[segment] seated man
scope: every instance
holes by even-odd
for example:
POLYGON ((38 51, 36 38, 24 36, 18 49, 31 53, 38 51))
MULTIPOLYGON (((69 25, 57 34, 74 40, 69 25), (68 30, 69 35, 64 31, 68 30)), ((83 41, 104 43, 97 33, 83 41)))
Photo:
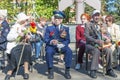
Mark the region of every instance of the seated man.
POLYGON ((107 75, 111 76, 112 77, 117 77, 117 76, 114 72, 112 68, 111 57, 112 51, 109 47, 103 48, 102 48, 102 52, 100 52, 101 48, 97 47, 99 46, 95 46, 98 45, 101 47, 102 47, 103 44, 102 35, 101 37, 100 30, 100 26, 98 24, 100 16, 100 11, 96 10, 93 12, 92 19, 93 17, 93 22, 92 22, 88 24, 86 24, 85 32, 86 42, 86 46, 87 50, 86 51, 91 53, 93 56, 92 62, 91 63, 91 67, 90 76, 93 78, 97 78, 96 71, 97 73, 98 68, 98 64, 99 60, 98 62, 99 56, 101 53, 106 55, 106 71, 107 75))
MULTIPOLYGON (((5 17, 5 13, 0 12, 0 51, 5 51, 6 50, 7 42, 7 36, 10 30, 9 24, 8 23, 5 19, 6 15, 5 17)), ((5 67, 7 64, 7 56, 5 52, 3 52, 2 57, 2 59, 4 63, 1 65, 0 66, 1 67, 5 67)))
POLYGON ((62 51, 60 52, 64 53, 65 57, 64 55, 65 65, 65 69, 66 67, 65 72, 65 76, 67 79, 71 79, 71 77, 70 73, 69 73, 72 61, 72 52, 70 48, 68 46, 70 42, 69 29, 69 28, 63 25, 62 24, 63 18, 65 18, 65 14, 63 12, 59 11, 55 11, 53 12, 54 16, 54 20, 53 24, 47 26, 49 27, 46 28, 45 37, 44 35, 44 40, 46 44, 46 50, 45 48, 46 52, 46 60, 48 68, 48 77, 49 79, 53 79, 54 78, 53 69, 53 55, 57 52, 62 51))
POLYGON ((7 42, 7 34, 9 33, 10 29, 8 22, 5 20, 5 14, 1 12, 0 13, 0 50, 3 51, 1 50, 6 50, 7 42))

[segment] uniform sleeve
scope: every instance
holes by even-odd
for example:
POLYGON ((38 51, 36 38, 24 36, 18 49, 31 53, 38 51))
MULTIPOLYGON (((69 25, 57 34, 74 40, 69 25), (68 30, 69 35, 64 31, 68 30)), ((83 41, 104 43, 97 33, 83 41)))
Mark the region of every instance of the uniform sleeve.
POLYGON ((49 35, 50 31, 49 31, 48 27, 46 27, 44 35, 44 39, 45 43, 50 45, 50 39, 49 35))
POLYGON ((1 43, 3 43, 7 41, 7 36, 10 30, 10 28, 8 24, 2 24, 3 30, 1 31, 0 42, 1 43))

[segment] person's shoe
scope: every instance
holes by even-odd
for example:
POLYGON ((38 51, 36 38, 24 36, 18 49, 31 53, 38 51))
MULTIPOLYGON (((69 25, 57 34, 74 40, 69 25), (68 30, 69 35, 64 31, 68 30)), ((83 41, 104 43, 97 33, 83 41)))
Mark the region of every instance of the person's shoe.
POLYGON ((49 69, 48 72, 48 79, 54 79, 54 76, 53 69, 49 69))
POLYGON ((70 70, 71 69, 66 69, 65 72, 65 78, 67 79, 71 79, 70 70))
POLYGON ((90 77, 93 78, 97 78, 96 71, 97 70, 91 70, 90 73, 90 77))
POLYGON ((4 80, 10 80, 11 75, 9 75, 7 74, 4 80))
POLYGON ((38 59, 37 57, 35 60, 36 63, 39 63, 40 61, 39 57, 38 59))
POLYGON ((33 65, 31 65, 33 64, 29 65, 29 71, 32 72, 33 72, 33 65))
POLYGON ((117 76, 112 69, 110 70, 108 70, 106 74, 112 77, 116 78, 117 76))
POLYGON ((24 79, 29 79, 29 74, 27 73, 24 74, 24 79))
POLYGON ((77 64, 75 67, 76 70, 79 70, 80 68, 80 64, 77 64))
POLYGON ((103 66, 100 64, 98 64, 99 69, 103 69, 103 66))

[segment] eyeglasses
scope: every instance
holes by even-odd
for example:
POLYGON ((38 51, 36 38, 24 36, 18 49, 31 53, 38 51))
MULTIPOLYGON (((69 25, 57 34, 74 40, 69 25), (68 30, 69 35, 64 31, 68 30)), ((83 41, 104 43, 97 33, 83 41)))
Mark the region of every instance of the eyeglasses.
POLYGON ((109 22, 109 20, 104 20, 107 22, 109 22))

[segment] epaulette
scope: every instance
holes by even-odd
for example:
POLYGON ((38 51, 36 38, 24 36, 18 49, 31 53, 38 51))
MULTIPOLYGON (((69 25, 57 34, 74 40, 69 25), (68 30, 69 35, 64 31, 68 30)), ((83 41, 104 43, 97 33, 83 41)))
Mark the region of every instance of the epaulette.
POLYGON ((69 27, 67 25, 63 24, 61 24, 65 27, 69 27))
POLYGON ((54 24, 49 23, 51 24, 48 24, 48 26, 52 26, 54 24))

